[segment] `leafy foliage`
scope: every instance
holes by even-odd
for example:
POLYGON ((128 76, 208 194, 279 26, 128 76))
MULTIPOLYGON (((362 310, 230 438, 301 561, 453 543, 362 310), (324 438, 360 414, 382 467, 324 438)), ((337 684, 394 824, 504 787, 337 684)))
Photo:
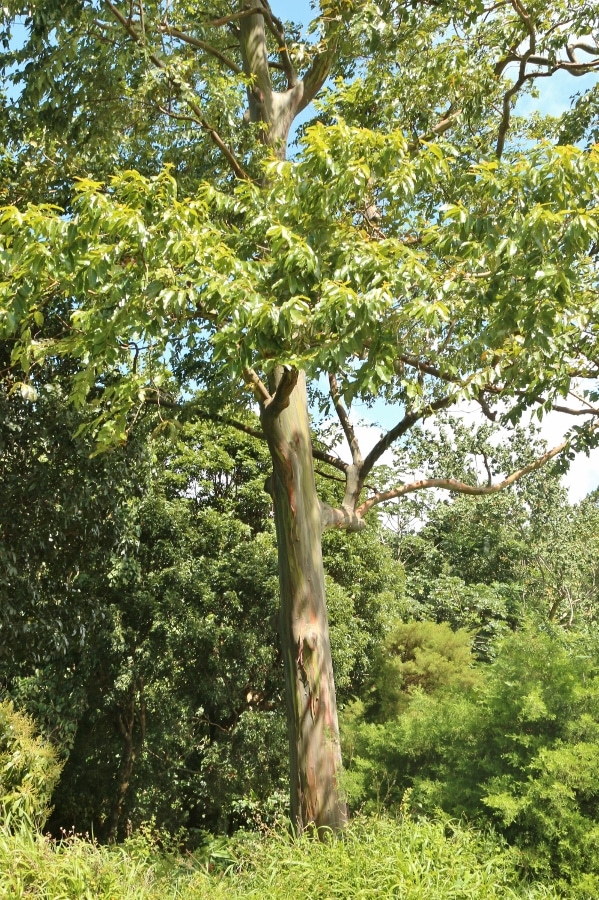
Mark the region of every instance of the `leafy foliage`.
MULTIPOLYGON (((0 212, 0 338, 9 350, 3 375, 7 388, 36 409, 58 363, 66 360, 69 399, 81 416, 76 433, 95 442, 95 453, 123 446, 152 407, 160 429, 174 433, 185 422, 228 421, 255 437, 254 403, 271 456, 282 591, 281 617, 293 762, 329 781, 308 797, 308 777, 292 796, 293 815, 342 826, 345 814, 338 799, 336 717, 320 551, 320 529, 335 526, 359 531, 371 507, 429 487, 478 495, 497 491, 552 460, 599 444, 596 378, 599 151, 559 140, 592 138, 596 105, 592 91, 576 101, 581 117, 536 118, 528 125, 513 115, 516 96, 557 71, 579 76, 597 71, 597 2, 501 3, 330 2, 317 7, 312 39, 304 40, 262 0, 251 9, 228 3, 35 2, 7 1, 0 23, 1 64, 17 94, 2 110, 6 204, 0 212), (573 396, 575 424, 563 443, 513 470, 515 453, 483 457, 488 478, 472 467, 458 481, 445 455, 428 449, 436 475, 382 485, 373 468, 387 449, 429 418, 466 400, 476 403, 488 419, 514 423, 531 407, 541 418, 573 396), (352 464, 310 444, 304 377, 329 376, 330 392, 320 411, 335 409, 351 451, 352 464), (371 405, 382 398, 399 410, 397 423, 363 456, 346 408, 358 399, 371 405), (313 484, 313 454, 346 489, 335 508, 319 502, 313 484), (291 124, 320 93, 318 118, 302 130, 294 159, 285 159, 291 124)), ((101 721, 108 698, 122 749, 108 833, 113 836, 148 725, 163 716, 159 733, 186 737, 175 749, 167 739, 159 752, 202 779, 223 808, 228 789, 203 774, 215 745, 213 730, 255 740, 260 760, 267 761, 265 716, 275 655, 261 646, 255 629, 272 634, 272 536, 261 501, 227 496, 239 469, 224 457, 219 463, 201 462, 192 484, 198 499, 158 493, 128 510, 141 538, 97 593, 106 597, 106 616, 74 655, 85 704, 94 679, 102 686, 101 702, 88 706, 90 729, 101 721), (167 662, 184 700, 180 719, 164 707, 167 662), (183 663, 187 654, 211 687, 193 690, 183 663), (197 718, 207 727, 195 745, 197 718), (204 503, 210 481, 214 504, 204 503)), ((473 579, 481 522, 450 551, 462 558, 460 571, 446 571, 439 546, 452 540, 442 513, 429 535, 413 540, 436 572, 432 586, 412 570, 413 599, 479 632, 479 654, 490 659, 492 638, 515 621, 521 600, 549 604, 548 618, 588 615, 595 597, 593 558, 582 552, 583 576, 545 544, 529 592, 518 561, 528 560, 521 534, 515 538, 499 511, 492 526, 501 547, 473 579), (567 591, 549 584, 546 572, 567 575, 567 591)), ((399 604, 397 584, 387 589, 386 559, 376 572, 371 635, 362 583, 355 591, 344 576, 329 584, 340 683, 346 691, 368 678, 373 645, 399 604)), ((248 786, 247 774, 230 753, 229 783, 248 786)), ((553 532, 577 547, 565 520, 550 519, 553 532)), ((535 514, 519 507, 521 532, 531 535, 535 514)))
MULTIPOLYGON (((54 811, 48 825, 54 834, 72 826, 106 840, 152 819, 161 828, 176 833, 185 830, 189 843, 196 844, 205 829, 224 831, 271 817, 284 806, 286 742, 278 629, 277 564, 269 495, 263 491, 269 460, 261 444, 235 431, 197 423, 180 429, 176 440, 156 440, 153 461, 137 468, 140 479, 126 487, 113 480, 115 503, 125 500, 126 528, 116 543, 111 520, 105 526, 110 537, 98 571, 79 556, 80 574, 89 586, 86 596, 71 595, 69 613, 81 628, 63 655, 48 653, 41 664, 6 652, 4 675, 11 694, 32 713, 68 759, 53 797, 54 811)), ((362 687, 382 633, 403 607, 403 572, 380 539, 380 529, 375 518, 354 542, 342 533, 332 533, 326 545, 332 642, 341 702, 346 702, 362 687)), ((50 636, 62 626, 61 605, 46 609, 40 596, 31 596, 31 615, 41 617, 50 636)), ((85 488, 88 468, 117 463, 113 456, 71 461, 73 482, 85 488)), ((50 487, 61 473, 51 453, 44 465, 50 487)), ((53 523, 39 513, 40 534, 53 523)))
POLYGON ((5 833, 43 826, 50 811, 49 805, 53 789, 60 774, 61 767, 56 754, 49 742, 35 735, 33 723, 23 714, 15 710, 13 704, 5 700, 0 705, 0 819, 5 833))
POLYGON ((454 679, 454 686, 435 693, 413 692, 406 710, 380 724, 361 724, 359 715, 347 726, 355 760, 355 772, 349 786, 372 800, 392 805, 401 803, 421 814, 441 808, 451 815, 494 824, 519 851, 522 868, 562 879, 566 883, 594 886, 598 877, 595 846, 599 818, 597 779, 598 678, 596 664, 596 633, 566 634, 529 628, 503 639, 494 662, 480 667, 469 689, 454 679))

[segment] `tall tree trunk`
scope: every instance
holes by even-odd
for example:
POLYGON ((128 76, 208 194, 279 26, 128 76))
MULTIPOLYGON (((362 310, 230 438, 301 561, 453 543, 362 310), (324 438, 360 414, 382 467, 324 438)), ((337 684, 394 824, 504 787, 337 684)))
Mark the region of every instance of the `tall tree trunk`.
MULTIPOLYGON (((290 758, 291 817, 299 832, 311 824, 317 829, 342 829, 348 819, 339 783, 341 764, 339 733, 326 604, 321 539, 321 509, 315 485, 305 377, 303 373, 290 375, 279 366, 273 376, 273 403, 264 404, 261 416, 273 463, 272 488, 277 538, 281 602, 280 631, 285 668, 290 758)), ((245 73, 252 79, 248 92, 249 121, 264 124, 263 139, 280 159, 285 159, 290 128, 298 112, 310 101, 325 80, 332 59, 328 53, 317 59, 305 79, 299 79, 286 59, 287 91, 275 92, 271 81, 265 23, 265 15, 278 27, 265 0, 256 0, 253 14, 242 16, 238 26, 245 73)), ((244 0, 239 0, 240 9, 249 8, 244 0)))
POLYGON ((145 703, 143 691, 143 678, 133 680, 126 705, 117 711, 117 724, 123 741, 115 794, 111 812, 109 817, 107 835, 109 843, 115 843, 126 796, 136 757, 143 744, 145 737, 145 703), (139 733, 137 743, 134 735, 136 722, 139 726, 139 733))
POLYGON ((280 613, 280 629, 285 668, 290 760, 291 816, 299 831, 312 823, 318 830, 326 828, 338 830, 346 825, 347 813, 339 783, 341 760, 335 690, 329 637, 321 543, 321 515, 314 477, 305 378, 302 372, 290 393, 287 406, 281 410, 274 404, 263 411, 262 420, 273 460, 272 490, 277 538, 281 600, 280 613))

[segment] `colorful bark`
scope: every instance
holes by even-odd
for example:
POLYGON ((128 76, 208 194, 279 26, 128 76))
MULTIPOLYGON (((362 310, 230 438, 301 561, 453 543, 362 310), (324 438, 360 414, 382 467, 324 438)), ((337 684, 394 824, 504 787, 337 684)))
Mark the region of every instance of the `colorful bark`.
POLYGON ((300 373, 297 383, 290 393, 288 406, 282 410, 266 406, 262 416, 263 426, 268 439, 273 461, 272 487, 277 535, 281 597, 280 628, 285 667, 290 754, 291 816, 300 831, 309 825, 337 830, 345 825, 347 813, 339 784, 341 760, 336 702, 328 626, 321 546, 321 528, 320 507, 315 485, 304 375, 300 373))

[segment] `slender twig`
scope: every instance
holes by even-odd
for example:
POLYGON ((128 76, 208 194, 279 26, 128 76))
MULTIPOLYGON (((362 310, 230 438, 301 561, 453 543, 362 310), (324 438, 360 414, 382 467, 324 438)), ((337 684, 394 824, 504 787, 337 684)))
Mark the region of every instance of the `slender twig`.
MULTIPOLYGON (((249 177, 221 136, 207 121, 204 117, 199 106, 187 97, 185 101, 197 118, 197 122, 209 135, 211 139, 225 157, 236 176, 242 180, 249 180, 249 177)), ((135 43, 139 45, 143 43, 138 33, 133 26, 114 5, 110 0, 104 0, 107 6, 135 43)), ((164 62, 155 54, 151 52, 147 55, 157 68, 164 72, 167 68, 164 62)), ((162 112, 174 118, 178 116, 159 106, 162 112)))
POLYGON ((213 27, 220 27, 250 16, 254 15, 263 11, 261 7, 254 7, 252 8, 248 8, 236 13, 231 14, 220 18, 209 21, 209 25, 213 27))
POLYGON ((219 149, 225 157, 237 177, 241 180, 250 180, 249 176, 242 167, 231 150, 217 131, 203 116, 199 107, 192 101, 186 98, 186 102, 195 115, 191 116, 175 112, 161 105, 157 104, 157 108, 164 114, 174 119, 192 122, 196 124, 209 134, 212 141, 219 149))
MULTIPOLYGON (((113 3, 109 0, 104 0, 107 6, 118 21, 136 44, 143 46, 143 41, 139 34, 133 26, 130 20, 127 20, 113 3)), ((154 64, 158 68, 162 70, 166 69, 165 63, 153 53, 149 52, 149 57, 154 64)))
POLYGON ((315 468, 315 473, 322 477, 336 482, 345 485, 346 481, 345 478, 340 477, 327 472, 319 468, 315 468))
POLYGON ((357 466, 361 465, 363 460, 356 434, 347 412, 342 402, 340 393, 336 377, 333 373, 329 373, 330 394, 339 420, 351 452, 353 464, 357 466))

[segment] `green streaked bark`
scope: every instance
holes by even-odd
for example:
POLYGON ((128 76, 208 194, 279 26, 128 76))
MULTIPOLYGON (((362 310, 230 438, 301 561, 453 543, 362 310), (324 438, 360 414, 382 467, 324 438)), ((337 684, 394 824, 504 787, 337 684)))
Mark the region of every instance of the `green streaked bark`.
POLYGON ((321 526, 320 507, 315 485, 307 405, 305 378, 301 372, 284 409, 266 407, 261 417, 273 460, 272 489, 277 537, 281 596, 280 629, 284 657, 290 754, 291 818, 300 831, 308 825, 337 830, 345 825, 347 816, 345 803, 339 785, 341 761, 336 701, 329 636, 321 545, 321 526))

